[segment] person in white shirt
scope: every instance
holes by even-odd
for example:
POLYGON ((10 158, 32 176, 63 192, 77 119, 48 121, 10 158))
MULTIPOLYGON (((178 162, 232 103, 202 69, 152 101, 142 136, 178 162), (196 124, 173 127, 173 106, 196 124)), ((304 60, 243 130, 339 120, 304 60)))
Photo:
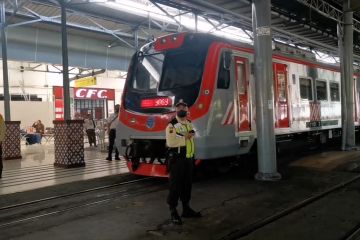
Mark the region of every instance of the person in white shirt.
POLYGON ((91 147, 92 145, 93 143, 95 147, 97 147, 96 140, 95 132, 96 126, 96 124, 91 114, 88 114, 87 120, 86 118, 84 121, 84 125, 88 138, 88 140, 91 147))
MULTIPOLYGON (((105 159, 112 162, 112 153, 114 149, 114 147, 116 136, 116 128, 119 120, 118 120, 120 105, 118 104, 116 105, 115 106, 115 112, 109 116, 109 117, 107 120, 107 130, 109 137, 108 157, 105 159)), ((115 145, 115 160, 120 160, 118 150, 115 145)))

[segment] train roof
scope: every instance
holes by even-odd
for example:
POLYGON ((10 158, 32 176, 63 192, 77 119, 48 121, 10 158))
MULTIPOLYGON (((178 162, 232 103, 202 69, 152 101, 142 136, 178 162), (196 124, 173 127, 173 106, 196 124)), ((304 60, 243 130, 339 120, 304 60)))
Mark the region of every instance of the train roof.
MULTIPOLYGON (((292 59, 296 62, 300 63, 305 61, 309 65, 314 65, 312 66, 335 71, 340 71, 339 64, 335 64, 320 62, 322 61, 317 61, 314 53, 310 51, 301 49, 288 45, 281 43, 276 42, 273 46, 273 52, 276 56, 280 56, 292 59)), ((184 39, 189 38, 196 39, 200 41, 204 41, 209 43, 214 42, 221 42, 226 43, 233 46, 237 48, 241 48, 248 49, 252 52, 254 51, 254 46, 249 44, 221 37, 207 33, 183 32, 179 33, 174 33, 162 36, 156 39, 150 43, 150 45, 155 43, 159 39, 176 36, 184 35, 184 39)), ((354 74, 359 75, 359 73, 354 70, 354 74)), ((186 44, 187 40, 183 43, 186 44)))

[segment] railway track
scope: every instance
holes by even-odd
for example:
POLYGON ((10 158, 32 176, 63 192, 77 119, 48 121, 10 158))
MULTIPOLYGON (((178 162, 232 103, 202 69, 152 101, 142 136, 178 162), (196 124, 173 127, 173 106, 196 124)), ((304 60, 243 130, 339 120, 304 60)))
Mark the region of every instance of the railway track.
MULTIPOLYGON (((350 179, 340 183, 326 190, 308 198, 301 201, 277 213, 262 219, 246 226, 242 228, 236 229, 225 236, 222 237, 218 240, 237 240, 245 237, 269 225, 306 207, 324 198, 330 194, 338 191, 359 180, 360 180, 360 175, 356 175, 356 176, 350 179)), ((341 240, 353 240, 360 239, 360 223, 347 233, 345 235, 341 240)))
POLYGON ((84 190, 67 194, 57 195, 26 202, 5 206, 0 208, 0 229, 23 223, 30 222, 42 218, 56 215, 84 208, 106 203, 116 199, 132 197, 138 195, 159 191, 165 188, 164 184, 160 184, 154 178, 148 177, 103 186, 84 190), (87 194, 92 194, 96 192, 95 196, 87 196, 87 194), (110 192, 107 190, 116 190, 110 192))
POLYGON ((356 240, 360 239, 360 224, 359 224, 356 226, 347 233, 341 240, 356 240))
POLYGON ((45 198, 29 201, 17 204, 10 205, 2 207, 0 207, 0 212, 5 210, 9 210, 9 209, 22 207, 39 203, 44 202, 50 201, 58 199, 62 199, 74 196, 83 194, 112 188, 125 185, 133 184, 139 182, 147 181, 153 178, 149 177, 147 178, 143 178, 132 180, 122 182, 103 186, 99 187, 92 188, 80 191, 67 194, 63 194, 45 198))

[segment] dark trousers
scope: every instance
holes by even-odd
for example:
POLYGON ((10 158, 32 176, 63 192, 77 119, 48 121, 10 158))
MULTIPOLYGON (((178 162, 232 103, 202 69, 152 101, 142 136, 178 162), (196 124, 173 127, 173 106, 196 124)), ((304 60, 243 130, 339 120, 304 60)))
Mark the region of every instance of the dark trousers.
POLYGON ((0 142, 0 179, 2 177, 3 163, 3 154, 2 145, 0 142))
POLYGON ((95 129, 87 129, 86 131, 88 138, 88 139, 90 146, 93 144, 96 146, 96 142, 95 129))
POLYGON ((170 209, 176 208, 178 203, 179 197, 182 202, 183 206, 188 206, 191 198, 192 183, 193 167, 193 159, 188 158, 179 156, 175 156, 174 158, 169 159, 169 172, 170 170, 169 177, 169 193, 167 201, 169 205, 170 209))
MULTIPOLYGON (((108 157, 111 158, 112 156, 112 154, 114 147, 116 136, 116 129, 110 129, 109 136, 109 142, 108 153, 108 157)), ((115 145, 115 157, 117 158, 119 157, 119 153, 117 148, 116 147, 115 145)))

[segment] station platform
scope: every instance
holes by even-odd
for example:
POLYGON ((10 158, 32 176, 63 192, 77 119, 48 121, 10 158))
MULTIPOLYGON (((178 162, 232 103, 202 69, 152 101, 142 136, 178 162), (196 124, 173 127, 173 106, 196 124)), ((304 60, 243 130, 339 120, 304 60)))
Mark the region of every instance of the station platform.
MULTIPOLYGON (((54 239, 88 240, 97 239, 155 240, 167 239, 212 240, 248 239, 259 240, 266 239, 275 240, 290 239, 294 240, 313 239, 343 239, 344 234, 360 224, 360 204, 358 200, 360 184, 360 178, 358 165, 360 161, 360 151, 348 152, 330 151, 308 155, 295 160, 279 168, 283 177, 281 181, 269 182, 254 181, 252 169, 237 168, 230 172, 213 177, 197 179, 193 185, 192 207, 202 213, 202 219, 185 219, 182 226, 170 224, 168 207, 166 203, 167 192, 167 181, 156 179, 151 183, 132 185, 128 188, 119 185, 115 188, 85 196, 73 196, 57 203, 46 203, 36 217, 24 217, 20 209, 16 209, 15 216, 12 212, 10 220, 6 216, 0 217, 0 239, 33 240, 54 239), (339 185, 344 187, 336 191, 330 192, 323 197, 302 207, 295 208, 290 212, 285 211, 339 185), (350 179, 356 179, 351 185, 341 185, 350 179), (22 220, 16 220, 17 213, 22 220), (257 230, 250 230, 257 226, 257 230), (240 237, 235 234, 241 233, 240 237)), ((7 205, 49 197, 86 189, 90 187, 119 183, 126 174, 83 181, 78 181, 19 193, 3 195, 0 199, 0 209, 7 205)), ((35 206, 30 206, 26 214, 35 212, 35 206)), ((181 202, 178 209, 181 214, 181 202)))
POLYGON ((4 167, 2 177, 0 180, 0 195, 24 191, 76 181, 85 180, 119 174, 128 172, 125 161, 106 161, 107 153, 99 150, 101 149, 94 147, 85 147, 85 159, 86 167, 70 168, 66 169, 62 168, 54 167, 54 143, 49 143, 29 145, 22 144, 22 159, 12 160, 3 160, 4 167))

